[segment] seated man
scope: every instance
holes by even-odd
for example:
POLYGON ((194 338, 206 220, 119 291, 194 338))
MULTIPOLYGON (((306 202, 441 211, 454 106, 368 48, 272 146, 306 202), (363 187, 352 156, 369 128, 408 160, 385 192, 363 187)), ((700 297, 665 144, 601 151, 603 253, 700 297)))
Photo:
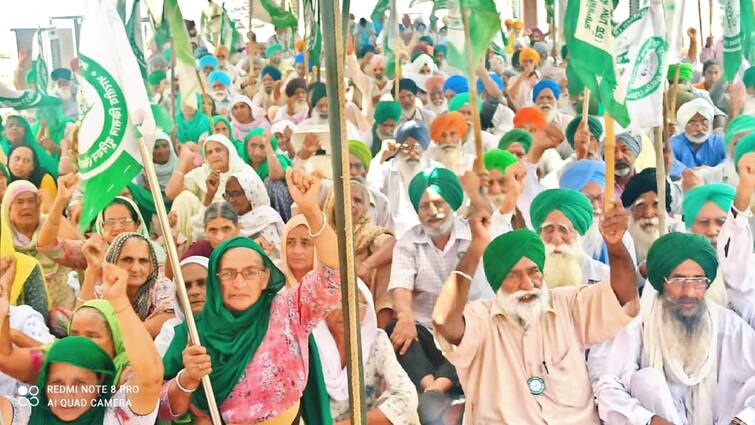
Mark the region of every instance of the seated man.
POLYGON ((430 127, 430 132, 433 142, 428 151, 430 158, 438 162, 458 175, 462 175, 467 171, 471 170, 475 158, 474 154, 470 154, 465 151, 462 146, 463 141, 467 133, 467 124, 463 115, 460 112, 454 111, 443 113, 435 119, 430 127))
POLYGON ((712 105, 704 99, 693 99, 680 107, 677 113, 678 125, 682 131, 671 138, 669 142, 675 158, 679 160, 682 164, 690 168, 705 166, 715 167, 726 159, 726 149, 721 135, 712 133, 714 110, 712 105))
POLYGON ((648 302, 642 305, 643 314, 615 337, 611 342, 590 351, 588 363, 601 419, 608 423, 643 424, 738 424, 755 422, 755 352, 748 348, 755 346, 755 331, 733 312, 706 300, 706 292, 717 271, 718 263, 715 250, 703 236, 673 232, 662 236, 651 247, 648 258, 648 280, 656 292, 648 302))
POLYGON ((416 98, 419 88, 415 82, 412 79, 404 78, 399 81, 399 91, 398 100, 401 106, 401 117, 398 123, 401 123, 413 120, 421 121, 427 126, 429 126, 435 118, 436 114, 426 108, 417 107, 417 103, 416 98))
MULTIPOLYGON (((457 218, 453 213, 462 205, 463 193, 458 178, 449 170, 442 168, 431 168, 415 176, 409 187, 409 195, 420 222, 399 238, 393 253, 393 263, 389 287, 397 320, 389 325, 386 329, 397 352, 399 362, 409 375, 420 396, 419 416, 423 424, 438 424, 444 409, 450 405, 451 397, 461 395, 461 390, 455 369, 443 356, 437 348, 432 335, 432 311, 444 282, 455 268, 458 261, 469 247, 471 236, 469 224, 464 220, 457 218)), ((469 299, 490 298, 492 294, 481 273, 477 273, 469 299)))
MULTIPOLYGON (((462 141, 462 145, 465 152, 472 155, 476 155, 476 149, 475 136, 473 128, 473 114, 480 114, 482 109, 482 102, 478 99, 476 103, 476 108, 473 108, 470 99, 470 95, 468 92, 455 95, 450 102, 448 107, 449 111, 457 111, 463 115, 466 121, 467 129, 462 141)), ((482 151, 486 152, 496 147, 498 142, 498 138, 492 134, 485 131, 481 131, 482 151)))
POLYGON ((473 239, 466 253, 444 285, 433 313, 436 337, 449 360, 457 368, 466 399, 465 419, 472 424, 599 424, 584 357, 584 350, 615 335, 639 313, 639 299, 634 283, 634 268, 630 256, 621 241, 629 223, 626 213, 616 205, 604 217, 601 228, 611 255, 611 279, 598 284, 549 289, 542 273, 545 256, 544 244, 535 233, 526 229, 515 230, 500 236, 488 244, 489 237, 480 219, 472 219, 473 239), (487 282, 496 293, 495 299, 478 301, 465 305, 470 285, 468 276, 476 270, 481 257, 487 282))
MULTIPOLYGON (((548 124, 553 124, 560 130, 565 132, 573 117, 562 113, 558 111, 558 101, 561 95, 560 87, 556 81, 544 79, 534 85, 532 92, 532 99, 536 107, 540 109, 544 114, 548 124)), ((556 149, 561 157, 564 160, 574 153, 574 147, 566 143, 562 142, 556 149)))

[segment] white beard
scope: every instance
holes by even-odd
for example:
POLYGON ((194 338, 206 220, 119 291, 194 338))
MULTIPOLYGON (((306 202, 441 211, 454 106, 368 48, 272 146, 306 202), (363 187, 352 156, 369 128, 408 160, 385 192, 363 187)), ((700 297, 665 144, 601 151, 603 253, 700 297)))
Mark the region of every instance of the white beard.
POLYGON ((68 101, 73 98, 72 86, 68 86, 64 88, 58 88, 56 91, 58 95, 61 99, 63 101, 68 101))
POLYGON ((584 283, 582 273, 582 263, 585 255, 582 246, 582 242, 579 238, 569 245, 559 245, 558 249, 561 253, 554 253, 556 246, 545 243, 546 258, 543 272, 544 280, 550 288, 580 285, 584 283))
POLYGON ((438 213, 437 218, 445 218, 445 221, 438 225, 432 226, 433 227, 422 225, 423 230, 430 236, 433 237, 442 236, 450 234, 453 228, 454 223, 453 216, 443 217, 441 213, 438 213))
POLYGON ((422 161, 418 158, 408 158, 398 157, 398 166, 402 181, 405 185, 407 187, 412 178, 422 171, 423 167, 422 161))
POLYGON ((464 153, 460 144, 454 145, 440 145, 436 151, 435 160, 444 165, 444 166, 458 175, 462 175, 466 170, 465 158, 464 153))
POLYGON ((554 108, 549 105, 547 106, 542 106, 540 107, 541 111, 545 114, 546 118, 547 123, 552 123, 557 117, 557 115, 558 111, 554 108))
POLYGON ((638 263, 640 263, 646 259, 647 253, 651 246, 660 236, 659 221, 657 217, 652 218, 644 218, 637 220, 632 219, 629 229, 629 232, 634 241, 636 250, 638 263))
POLYGON ((603 245, 603 239, 599 229, 599 219, 597 216, 583 237, 583 244, 584 250, 590 257, 594 258, 600 255, 602 251, 603 245))
POLYGON ((692 143, 697 144, 701 144, 703 143, 709 138, 710 132, 696 132, 692 134, 687 133, 685 134, 686 136, 692 143))
POLYGON ((294 108, 293 115, 299 115, 299 114, 307 112, 309 108, 308 104, 306 100, 299 100, 301 101, 296 101, 294 104, 294 108))
POLYGON ((507 317, 518 322, 525 328, 538 321, 542 316, 550 304, 550 295, 548 286, 544 285, 540 288, 536 288, 526 291, 522 290, 511 293, 506 293, 500 289, 497 293, 495 301, 507 317), (519 302, 521 298, 528 295, 536 296, 536 298, 526 303, 519 302))
POLYGON ((444 97, 443 100, 437 104, 431 101, 426 105, 426 108, 430 110, 432 112, 437 115, 439 115, 446 112, 448 108, 447 102, 444 97))
POLYGON ((497 211, 500 210, 501 206, 505 200, 507 195, 503 194, 498 194, 496 195, 487 195, 487 198, 493 209, 493 211, 497 211))

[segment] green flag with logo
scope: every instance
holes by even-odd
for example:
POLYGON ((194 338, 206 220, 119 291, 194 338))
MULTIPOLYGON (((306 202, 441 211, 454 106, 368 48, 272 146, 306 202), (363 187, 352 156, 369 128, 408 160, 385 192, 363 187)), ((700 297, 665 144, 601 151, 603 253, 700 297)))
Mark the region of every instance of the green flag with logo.
POLYGON ((755 63, 755 48, 753 48, 753 39, 755 39, 755 16, 753 16, 753 5, 751 0, 721 0, 723 41, 723 64, 724 76, 727 81, 732 81, 741 65, 743 57, 748 60, 751 64, 755 63))
POLYGON ((61 104, 61 100, 56 97, 45 95, 37 91, 27 90, 19 91, 11 88, 0 82, 0 108, 11 108, 19 110, 50 106, 57 106, 61 104))
POLYGON ((448 53, 447 58, 449 65, 461 70, 467 70, 467 58, 465 54, 465 35, 462 8, 468 9, 469 29, 471 51, 467 53, 471 56, 471 62, 476 66, 484 57, 495 35, 500 33, 501 28, 500 17, 493 0, 447 0, 448 10, 448 53))
POLYGON ((172 42, 171 47, 176 59, 175 66, 176 77, 178 78, 181 100, 182 104, 196 110, 197 108, 197 96, 199 89, 199 82, 197 76, 196 63, 194 59, 192 49, 182 15, 176 0, 165 0, 163 16, 168 25, 169 30, 172 42))
MULTIPOLYGON (((569 0, 566 11, 564 25, 564 31, 570 59, 569 64, 573 75, 579 79, 578 83, 591 90, 591 96, 597 96, 607 112, 621 127, 628 127, 630 120, 623 93, 617 89, 618 84, 614 62, 614 54, 612 20, 613 4, 611 0, 569 0)), ((570 85, 574 83, 570 77, 570 85)))
POLYGON ((137 60, 134 56, 123 24, 112 1, 106 0, 87 0, 85 16, 81 29, 81 39, 79 49, 80 73, 80 94, 83 112, 79 134, 78 163, 84 194, 80 226, 85 229, 108 203, 142 171, 142 163, 137 144, 137 138, 143 137, 149 151, 152 151, 155 123, 137 60), (137 124, 141 124, 140 129, 135 128, 137 124))

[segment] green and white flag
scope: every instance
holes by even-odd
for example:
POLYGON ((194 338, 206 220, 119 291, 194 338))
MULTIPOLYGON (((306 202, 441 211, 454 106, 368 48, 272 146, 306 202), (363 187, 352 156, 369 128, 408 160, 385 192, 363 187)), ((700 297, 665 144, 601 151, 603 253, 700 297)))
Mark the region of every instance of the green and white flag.
POLYGON ((172 42, 172 51, 176 59, 175 68, 176 76, 178 80, 182 105, 187 106, 195 110, 197 109, 197 97, 199 90, 199 82, 197 76, 196 62, 193 57, 192 49, 182 15, 176 0, 165 0, 164 6, 163 17, 167 22, 172 42))
POLYGON ((44 95, 37 91, 27 90, 19 91, 11 88, 0 82, 0 108, 12 108, 17 110, 21 110, 42 107, 61 105, 61 100, 56 97, 44 95))
POLYGON ((463 71, 467 70, 467 58, 465 54, 465 35, 462 8, 468 9, 470 44, 472 49, 468 53, 471 57, 471 61, 476 67, 484 57, 494 37, 500 33, 501 26, 500 17, 493 0, 448 0, 448 52, 447 59, 449 65, 463 71))
POLYGON ((663 109, 663 85, 668 64, 664 63, 667 46, 665 39, 665 24, 661 0, 651 0, 650 5, 642 8, 617 27, 614 32, 616 51, 616 58, 620 79, 619 87, 626 87, 625 100, 633 128, 650 128, 662 125, 663 109))
POLYGON ((569 0, 565 17, 564 30, 570 59, 569 63, 574 75, 580 80, 575 83, 580 83, 591 90, 591 96, 597 96, 606 110, 618 124, 625 128, 629 126, 630 120, 622 90, 617 90, 617 81, 615 68, 612 29, 612 17, 613 7, 612 0, 569 0))
POLYGON ((736 75, 741 65, 743 56, 752 64, 755 62, 755 49, 752 44, 755 37, 755 16, 753 16, 753 6, 751 0, 721 0, 723 40, 723 64, 724 76, 727 81, 732 81, 736 75))
POLYGON ((78 165, 83 184, 84 199, 80 224, 87 227, 96 216, 142 169, 142 163, 137 144, 137 138, 143 137, 149 151, 152 150, 155 125, 149 101, 136 59, 133 55, 123 24, 111 0, 88 0, 84 21, 81 28, 81 39, 79 48, 80 84, 79 94, 82 111, 81 126, 78 137, 78 165), (137 130, 137 120, 142 126, 137 130))
POLYGON ((390 15, 388 20, 385 24, 382 31, 383 37, 382 46, 383 44, 383 51, 386 57, 386 76, 391 79, 393 79, 397 70, 397 56, 401 52, 397 52, 399 32, 398 23, 398 14, 396 4, 396 0, 390 0, 390 15))
POLYGON ((234 21, 229 16, 224 6, 221 21, 220 41, 220 45, 227 47, 232 54, 238 50, 241 46, 242 42, 241 36, 238 31, 234 21))

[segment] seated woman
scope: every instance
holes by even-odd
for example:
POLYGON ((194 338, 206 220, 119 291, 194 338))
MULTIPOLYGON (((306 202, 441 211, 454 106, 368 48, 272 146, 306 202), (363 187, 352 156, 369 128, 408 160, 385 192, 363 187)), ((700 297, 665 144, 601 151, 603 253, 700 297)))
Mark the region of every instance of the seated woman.
MULTIPOLYGON (((374 225, 371 220, 369 212, 370 204, 369 190, 361 183, 351 180, 351 208, 354 238, 355 260, 357 264, 357 276, 364 281, 370 289, 374 300, 378 319, 378 325, 381 329, 385 329, 393 318, 392 299, 387 289, 390 277, 393 249, 396 243, 396 239, 388 230, 374 225)), ((335 227, 334 192, 331 192, 326 203, 325 208, 330 224, 335 227)))
MULTIPOLYGON (((235 147, 227 137, 215 133, 207 138, 202 151, 206 162, 198 167, 195 166, 196 147, 183 146, 180 153, 180 164, 166 186, 166 197, 174 201, 170 211, 176 212, 177 216, 179 229, 188 242, 194 241, 191 229, 192 219, 201 210, 202 206, 206 207, 215 202, 221 202, 226 182, 229 176, 236 173, 251 173, 256 177, 254 170, 239 157, 235 147)), ((262 180, 257 177, 253 183, 254 205, 270 205, 270 200, 262 180)))
POLYGON ((50 347, 40 371, 36 384, 40 391, 36 396, 38 403, 32 403, 28 400, 21 401, 19 397, 11 398, 0 397, 0 413, 4 422, 19 425, 34 423, 92 423, 113 425, 121 423, 150 425, 154 423, 158 405, 162 368, 159 364, 160 358, 148 333, 140 323, 126 295, 128 272, 112 264, 104 264, 104 296, 110 303, 123 330, 123 343, 127 356, 131 361, 131 376, 128 386, 121 386, 113 393, 111 389, 115 382, 116 369, 111 357, 91 339, 79 336, 71 336, 58 341, 50 347), (84 389, 75 393, 65 391, 68 385, 83 385, 84 389), (103 402, 112 399, 110 403, 103 402))
MULTIPOLYGON (((358 282, 360 332, 365 389, 368 424, 406 424, 419 425, 417 414, 418 399, 415 387, 396 359, 390 340, 385 332, 378 328, 376 315, 369 288, 362 282, 358 282)), ((350 423, 350 409, 348 387, 348 374, 346 368, 346 344, 345 340, 343 311, 339 307, 326 317, 313 331, 322 363, 325 382, 330 399, 331 413, 337 425, 346 425, 350 423)))
POLYGON ((162 387, 160 418, 171 420, 183 414, 191 405, 193 411, 201 416, 207 416, 207 401, 200 384, 202 377, 209 375, 222 418, 227 423, 256 423, 273 419, 286 423, 296 423, 301 415, 306 423, 322 424, 331 422, 326 396, 318 399, 325 406, 301 402, 309 375, 314 373, 311 354, 307 348, 311 331, 337 304, 340 298, 340 276, 335 268, 338 264, 335 233, 328 225, 316 201, 321 182, 297 170, 289 173, 288 180, 292 196, 300 207, 310 227, 317 230, 313 237, 321 252, 320 263, 296 288, 284 288, 286 278, 258 245, 246 238, 238 237, 226 241, 214 250, 210 259, 207 284, 207 302, 196 322, 202 346, 188 346, 185 323, 179 326, 164 359, 166 381, 162 387))
POLYGON ((271 206, 280 214, 284 221, 289 221, 291 214, 291 198, 285 183, 285 172, 291 165, 291 161, 284 155, 277 153, 278 147, 276 138, 263 128, 255 128, 245 135, 243 146, 239 148, 241 158, 254 169, 259 177, 264 183, 271 200, 271 206))
MULTIPOLYGON (((25 180, 30 182, 40 189, 46 192, 50 200, 56 196, 57 190, 55 180, 51 173, 40 166, 38 158, 32 146, 25 144, 18 144, 11 147, 8 159, 8 168, 10 172, 10 181, 25 180)), ((44 206, 49 208, 49 204, 44 206)))
POLYGON ((200 96, 197 94, 197 110, 193 109, 181 102, 180 95, 176 100, 177 111, 175 115, 176 121, 176 137, 181 144, 185 144, 189 142, 199 143, 200 139, 207 135, 210 130, 210 121, 208 116, 203 111, 203 103, 200 96))
POLYGON ((219 134, 224 136, 230 140, 236 145, 239 142, 232 137, 231 138, 232 128, 230 122, 225 116, 220 115, 216 115, 212 117, 212 134, 219 134))
POLYGON ((13 145, 24 144, 31 146, 37 155, 40 166, 44 169, 51 173, 54 177, 58 177, 58 161, 42 146, 37 141, 35 135, 27 121, 19 115, 12 115, 6 118, 3 128, 2 138, 0 136, 0 147, 7 159, 10 155, 10 150, 13 145))
POLYGON ((268 254, 277 259, 280 255, 280 247, 281 235, 284 230, 284 223, 278 212, 268 205, 253 205, 251 190, 254 182, 253 177, 242 173, 232 174, 226 184, 224 198, 233 209, 239 217, 240 234, 254 240, 264 248, 268 254), (269 246, 273 247, 272 251, 269 246))
POLYGON ((209 258, 213 249, 226 240, 239 235, 240 231, 239 220, 237 215, 228 203, 222 202, 211 204, 204 212, 203 222, 204 226, 199 229, 195 221, 195 226, 194 237, 199 239, 190 246, 184 256, 201 256, 209 258))
MULTIPOLYGON (((169 135, 160 129, 155 132, 155 140, 152 158, 156 175, 164 199, 165 197, 165 189, 174 171, 178 165, 179 159, 174 148, 169 135)), ((146 186, 147 179, 143 178, 143 186, 146 186)))
POLYGON ((128 283, 127 294, 133 308, 152 337, 156 336, 165 321, 174 315, 173 310, 173 298, 174 286, 172 282, 163 276, 159 275, 157 258, 152 243, 140 233, 126 232, 119 235, 115 238, 103 256, 100 245, 88 243, 82 248, 88 264, 85 273, 80 295, 77 300, 81 303, 91 299, 102 298, 103 294, 103 278, 104 266, 108 264, 114 264, 128 272, 128 283))
POLYGON ((10 173, 6 165, 0 161, 0 200, 4 195, 5 191, 7 187, 10 182, 10 173))

